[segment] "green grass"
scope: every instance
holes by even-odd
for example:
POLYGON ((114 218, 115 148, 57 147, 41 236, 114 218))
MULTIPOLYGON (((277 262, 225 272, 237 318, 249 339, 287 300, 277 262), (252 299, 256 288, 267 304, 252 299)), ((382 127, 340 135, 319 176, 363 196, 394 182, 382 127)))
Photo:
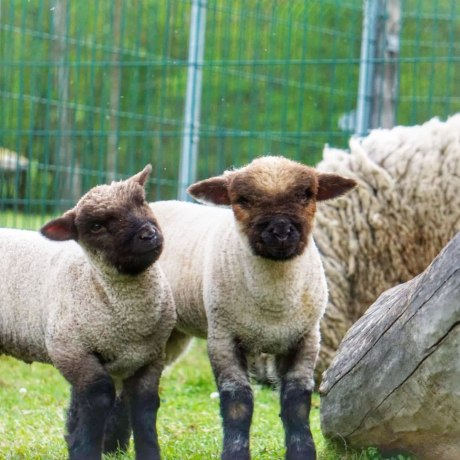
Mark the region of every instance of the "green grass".
MULTIPOLYGON (((49 366, 36 363, 29 365, 5 356, 0 356, 0 458, 7 460, 61 460, 67 457, 66 447, 63 437, 65 426, 65 411, 67 405, 69 386, 55 369, 49 366)), ((207 357, 205 343, 200 339, 181 361, 164 373, 161 386, 161 405, 158 421, 158 428, 163 460, 202 460, 218 459, 221 445, 221 430, 218 403, 215 393, 215 387, 207 357)), ((279 418, 278 393, 254 384, 255 410, 251 435, 252 460, 271 460, 282 459, 284 454, 282 426, 279 418)), ((320 460, 350 459, 357 460, 376 460, 381 458, 375 449, 364 451, 340 453, 327 444, 320 431, 319 424, 319 397, 315 394, 311 422, 320 460)), ((113 457, 119 460, 134 459, 132 444, 128 455, 113 457)))

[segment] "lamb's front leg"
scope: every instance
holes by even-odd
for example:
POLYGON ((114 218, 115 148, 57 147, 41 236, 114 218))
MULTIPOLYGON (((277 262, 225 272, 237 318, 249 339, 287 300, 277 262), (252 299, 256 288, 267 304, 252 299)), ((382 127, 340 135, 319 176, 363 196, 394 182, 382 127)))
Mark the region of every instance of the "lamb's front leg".
POLYGON ((131 430, 130 412, 128 396, 124 390, 117 396, 114 405, 107 419, 104 436, 104 443, 103 454, 114 454, 118 452, 126 452, 128 449, 132 428, 131 430))
POLYGON ((115 388, 111 378, 99 361, 96 356, 82 352, 79 357, 78 350, 68 355, 71 359, 67 358, 64 347, 53 350, 54 363, 72 386, 71 402, 68 414, 67 423, 68 434, 66 438, 68 446, 70 460, 101 460, 104 429, 108 415, 113 406, 115 398, 115 388))
POLYGON ((223 447, 222 460, 246 460, 250 459, 249 436, 253 410, 253 394, 248 380, 246 357, 244 352, 234 338, 224 335, 210 332, 208 339, 208 353, 220 396, 220 408, 223 425, 223 447))
POLYGON ((281 416, 285 432, 286 452, 286 460, 311 460, 316 459, 316 451, 310 428, 309 419, 311 404, 311 399, 314 386, 313 373, 319 346, 319 334, 315 331, 302 339, 290 353, 276 357, 277 369, 281 382, 280 394, 281 416))
POLYGON ((159 446, 156 426, 157 414, 160 404, 160 400, 158 391, 160 379, 164 364, 159 362, 140 369, 130 378, 124 382, 124 388, 128 393, 130 405, 130 413, 134 439, 134 443, 136 459, 141 460, 160 460, 160 450, 159 446))

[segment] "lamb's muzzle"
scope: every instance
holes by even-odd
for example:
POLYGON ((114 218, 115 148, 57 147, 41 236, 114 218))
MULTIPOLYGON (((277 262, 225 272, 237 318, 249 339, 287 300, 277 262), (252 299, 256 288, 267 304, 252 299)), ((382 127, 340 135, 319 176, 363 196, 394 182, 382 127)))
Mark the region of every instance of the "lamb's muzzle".
POLYGON ((133 254, 139 254, 152 253, 156 257, 155 260, 158 258, 161 252, 163 242, 163 238, 158 228, 154 224, 150 222, 145 222, 140 228, 135 236, 133 243, 133 254))
POLYGON ((254 225, 254 234, 259 236, 253 246, 257 255, 274 260, 287 260, 297 255, 301 232, 301 224, 297 223, 292 219, 287 216, 282 215, 278 216, 264 218, 254 225))

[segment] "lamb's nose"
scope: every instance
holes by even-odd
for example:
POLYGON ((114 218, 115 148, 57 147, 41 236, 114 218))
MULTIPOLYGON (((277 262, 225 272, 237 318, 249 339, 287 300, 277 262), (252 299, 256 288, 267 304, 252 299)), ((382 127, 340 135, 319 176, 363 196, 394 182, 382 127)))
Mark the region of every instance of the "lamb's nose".
POLYGON ((139 239, 144 240, 152 240, 156 237, 158 232, 154 225, 150 223, 147 223, 143 225, 139 231, 138 235, 139 239))
POLYGON ((294 229, 293 225, 291 224, 289 220, 280 218, 273 221, 269 224, 266 230, 268 232, 279 241, 282 242, 287 240, 294 229))

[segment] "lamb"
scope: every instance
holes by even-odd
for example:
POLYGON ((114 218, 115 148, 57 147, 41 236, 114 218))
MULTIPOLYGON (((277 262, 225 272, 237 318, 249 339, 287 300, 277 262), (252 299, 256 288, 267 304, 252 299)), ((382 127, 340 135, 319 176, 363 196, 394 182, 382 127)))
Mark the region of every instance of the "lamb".
POLYGON ((275 354, 277 371, 281 380, 280 396, 281 416, 284 425, 287 460, 315 458, 315 449, 309 426, 309 417, 314 368, 319 346, 319 323, 327 303, 327 288, 320 257, 312 237, 312 230, 317 202, 340 196, 355 187, 355 181, 335 174, 319 173, 314 169, 282 157, 260 157, 246 166, 194 184, 188 192, 199 201, 222 206, 231 206, 231 210, 176 201, 158 202, 150 205, 165 229, 165 250, 161 258, 162 266, 171 284, 178 314, 176 332, 169 345, 187 336, 207 337, 209 357, 219 392, 224 435, 222 459, 249 459, 249 432, 253 408, 253 398, 248 376, 248 363, 261 352, 275 354))
MULTIPOLYGON (((156 261, 162 251, 163 237, 156 219, 145 198, 144 185, 151 171, 151 165, 127 180, 95 187, 82 197, 74 208, 46 224, 40 232, 52 241, 45 239, 37 232, 8 229, 0 229, 0 353, 10 355, 29 363, 35 361, 53 364, 71 385, 71 401, 67 419, 67 442, 70 460, 100 460, 104 441, 106 451, 117 449, 113 439, 103 437, 107 420, 111 420, 111 411, 128 410, 123 404, 129 404, 137 458, 160 459, 155 422, 159 405, 158 386, 165 359, 165 345, 175 324, 176 316, 172 294, 165 277, 156 261), (116 391, 122 388, 126 399, 116 401, 116 391)), ((122 432, 114 425, 118 442, 129 443, 129 432, 122 432)))

